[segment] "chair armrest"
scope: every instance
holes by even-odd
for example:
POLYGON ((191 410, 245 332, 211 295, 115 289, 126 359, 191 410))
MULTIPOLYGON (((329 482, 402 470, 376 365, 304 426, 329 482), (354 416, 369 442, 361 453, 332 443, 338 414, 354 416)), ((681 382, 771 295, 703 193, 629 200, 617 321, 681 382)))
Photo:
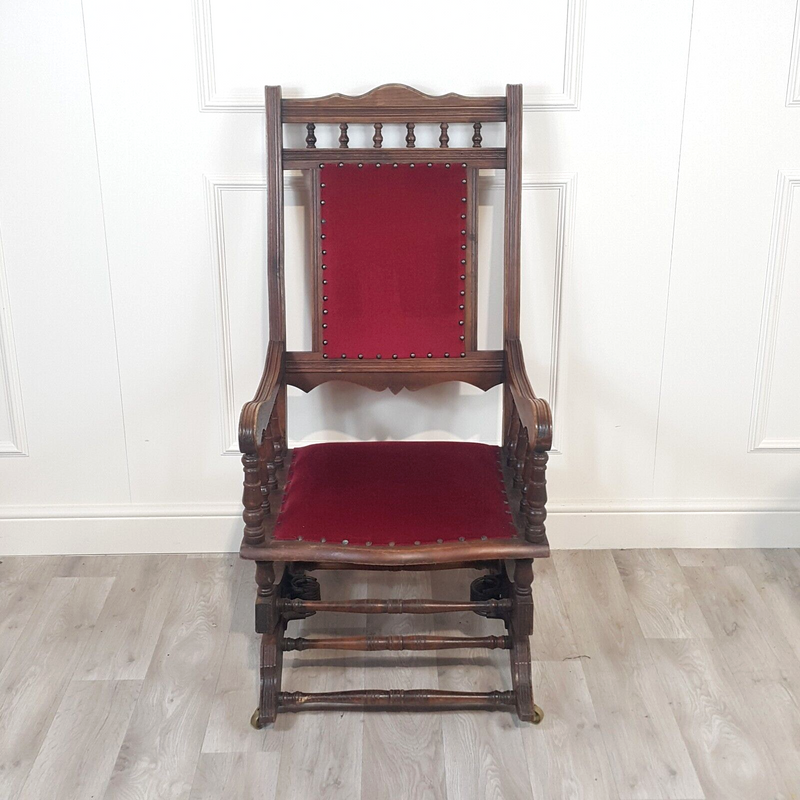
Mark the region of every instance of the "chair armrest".
POLYGON ((271 340, 268 346, 264 371, 254 398, 243 406, 240 416, 239 429, 239 448, 242 453, 256 454, 264 431, 267 427, 284 378, 284 362, 285 346, 283 342, 271 340))
POLYGON ((529 445, 533 450, 543 452, 549 450, 552 444, 552 414, 548 401, 536 397, 533 391, 525 369, 521 343, 518 339, 508 339, 505 344, 506 362, 506 385, 509 391, 522 427, 527 429, 529 445))

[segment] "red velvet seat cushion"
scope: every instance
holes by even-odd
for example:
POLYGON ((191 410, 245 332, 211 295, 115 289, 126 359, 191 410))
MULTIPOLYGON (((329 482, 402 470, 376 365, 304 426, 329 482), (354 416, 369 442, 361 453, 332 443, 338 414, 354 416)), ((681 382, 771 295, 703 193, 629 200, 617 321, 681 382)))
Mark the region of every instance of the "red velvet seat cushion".
POLYGON ((275 540, 302 540, 357 545, 422 545, 448 541, 510 538, 516 535, 502 477, 500 448, 481 444, 453 442, 366 442, 362 443, 331 443, 306 446, 294 451, 283 500, 274 531, 275 540))
POLYGON ((407 358, 444 357, 459 358, 464 351, 467 237, 467 169, 461 164, 382 164, 327 164, 319 171, 321 212, 320 240, 322 314, 322 350, 327 358, 407 358))

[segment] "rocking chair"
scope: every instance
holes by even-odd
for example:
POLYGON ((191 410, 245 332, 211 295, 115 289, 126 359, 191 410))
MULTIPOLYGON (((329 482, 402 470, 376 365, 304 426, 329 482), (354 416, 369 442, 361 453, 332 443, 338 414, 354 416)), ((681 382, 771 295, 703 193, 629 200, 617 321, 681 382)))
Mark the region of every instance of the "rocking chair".
POLYGON ((550 555, 545 530, 545 469, 553 431, 548 403, 534 395, 525 370, 520 342, 520 231, 522 88, 509 84, 504 97, 430 96, 403 85, 384 85, 360 96, 333 95, 312 99, 282 99, 280 86, 266 86, 269 342, 263 375, 255 396, 242 410, 238 435, 244 468, 244 533, 240 556, 256 562, 256 632, 261 634, 260 699, 251 723, 258 729, 275 720, 278 712, 309 710, 515 710, 521 720, 539 723, 543 714, 533 701, 529 639, 533 625, 533 559, 550 555), (308 391, 331 380, 350 381, 375 390, 417 389, 446 381, 463 381, 485 390, 503 384, 503 446, 456 442, 364 442, 316 444, 289 451, 286 442, 286 386, 308 391), (478 647, 509 649, 513 689, 509 691, 366 690, 313 693, 280 691, 283 652, 316 649, 381 650, 434 650, 478 647), (504 274, 504 350, 477 350, 477 188, 480 169, 505 169, 504 274), (366 614, 423 614, 469 612, 503 621, 507 635, 478 637, 406 636, 323 638, 291 638, 285 635, 289 621, 330 611, 366 614), (314 298, 312 350, 306 353, 285 349, 283 171, 303 170, 311 195, 310 267, 314 298), (468 567, 487 573, 472 582, 469 599, 371 599, 332 601, 321 599, 315 569, 434 570, 468 567), (349 148, 349 123, 374 125, 373 148, 349 148), (415 123, 439 123, 439 148, 416 148, 415 123), (484 122, 505 122, 505 147, 483 147, 481 127, 484 122), (467 123, 473 126, 472 148, 450 148, 448 124, 467 123), (305 149, 283 147, 283 123, 306 125, 305 149), (317 148, 316 123, 337 123, 339 148, 317 148), (405 148, 383 148, 383 127, 387 122, 405 125, 405 148))

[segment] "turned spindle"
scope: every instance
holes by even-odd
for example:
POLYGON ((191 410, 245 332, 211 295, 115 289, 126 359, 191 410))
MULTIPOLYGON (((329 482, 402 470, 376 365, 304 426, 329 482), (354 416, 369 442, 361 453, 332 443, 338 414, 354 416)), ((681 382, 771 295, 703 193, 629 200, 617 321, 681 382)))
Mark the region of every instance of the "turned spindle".
POLYGON ((482 122, 475 122, 473 125, 474 133, 472 139, 473 144, 473 148, 481 148, 482 144, 482 136, 481 132, 482 122))
POLYGON ((259 455, 247 453, 242 456, 242 463, 244 468, 243 511, 243 519, 245 524, 244 533, 244 538, 247 543, 253 545, 263 544, 265 539, 263 523, 264 519, 263 500, 260 462, 259 455))
POLYGON ((340 135, 338 140, 340 149, 346 149, 349 147, 348 124, 347 122, 343 122, 339 124, 340 131, 340 135))
POLYGON ((440 127, 441 132, 439 138, 440 148, 449 148, 449 137, 448 132, 449 124, 446 122, 441 122, 440 127))
POLYGON ((382 123, 377 122, 373 124, 375 132, 373 136, 373 147, 376 149, 381 149, 383 140, 382 129, 383 126, 382 123))
POLYGON ((307 131, 307 135, 305 140, 307 149, 316 149, 315 123, 309 122, 306 126, 307 131))
POLYGON ((415 131, 415 123, 409 121, 406 125, 407 130, 407 134, 405 138, 407 148, 414 148, 416 140, 415 131))

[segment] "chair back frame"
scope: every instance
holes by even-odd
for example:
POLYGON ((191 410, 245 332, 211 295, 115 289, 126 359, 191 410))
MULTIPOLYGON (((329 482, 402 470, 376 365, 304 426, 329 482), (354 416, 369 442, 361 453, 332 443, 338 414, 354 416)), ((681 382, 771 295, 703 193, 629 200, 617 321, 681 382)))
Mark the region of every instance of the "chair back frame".
POLYGON ((270 339, 284 354, 284 375, 286 383, 307 391, 329 380, 346 380, 377 390, 417 389, 444 381, 464 381, 485 390, 506 381, 506 350, 477 350, 477 241, 478 177, 480 169, 505 169, 504 246, 504 341, 518 339, 520 314, 521 142, 522 85, 508 85, 505 96, 469 97, 453 93, 433 97, 401 84, 387 84, 357 97, 335 94, 319 98, 283 99, 280 86, 265 86, 267 177, 267 257, 270 339), (464 299, 464 358, 323 360, 321 347, 322 303, 319 278, 321 257, 316 235, 320 228, 319 191, 321 164, 332 163, 467 164, 466 293, 464 299), (284 170, 303 170, 309 193, 307 224, 314 314, 311 351, 285 352, 286 339, 284 275, 284 170), (436 122, 440 125, 439 148, 416 148, 415 124, 436 122), (350 148, 348 130, 351 123, 365 123, 374 126, 373 148, 350 148), (473 124, 472 148, 450 148, 448 124, 469 122, 473 124), (484 122, 505 122, 505 147, 483 148, 481 127, 484 122), (339 123, 339 148, 317 148, 316 123, 339 123), (400 122, 406 126, 405 148, 383 148, 383 124, 400 122), (304 123, 307 131, 304 148, 284 147, 283 123, 304 123))

